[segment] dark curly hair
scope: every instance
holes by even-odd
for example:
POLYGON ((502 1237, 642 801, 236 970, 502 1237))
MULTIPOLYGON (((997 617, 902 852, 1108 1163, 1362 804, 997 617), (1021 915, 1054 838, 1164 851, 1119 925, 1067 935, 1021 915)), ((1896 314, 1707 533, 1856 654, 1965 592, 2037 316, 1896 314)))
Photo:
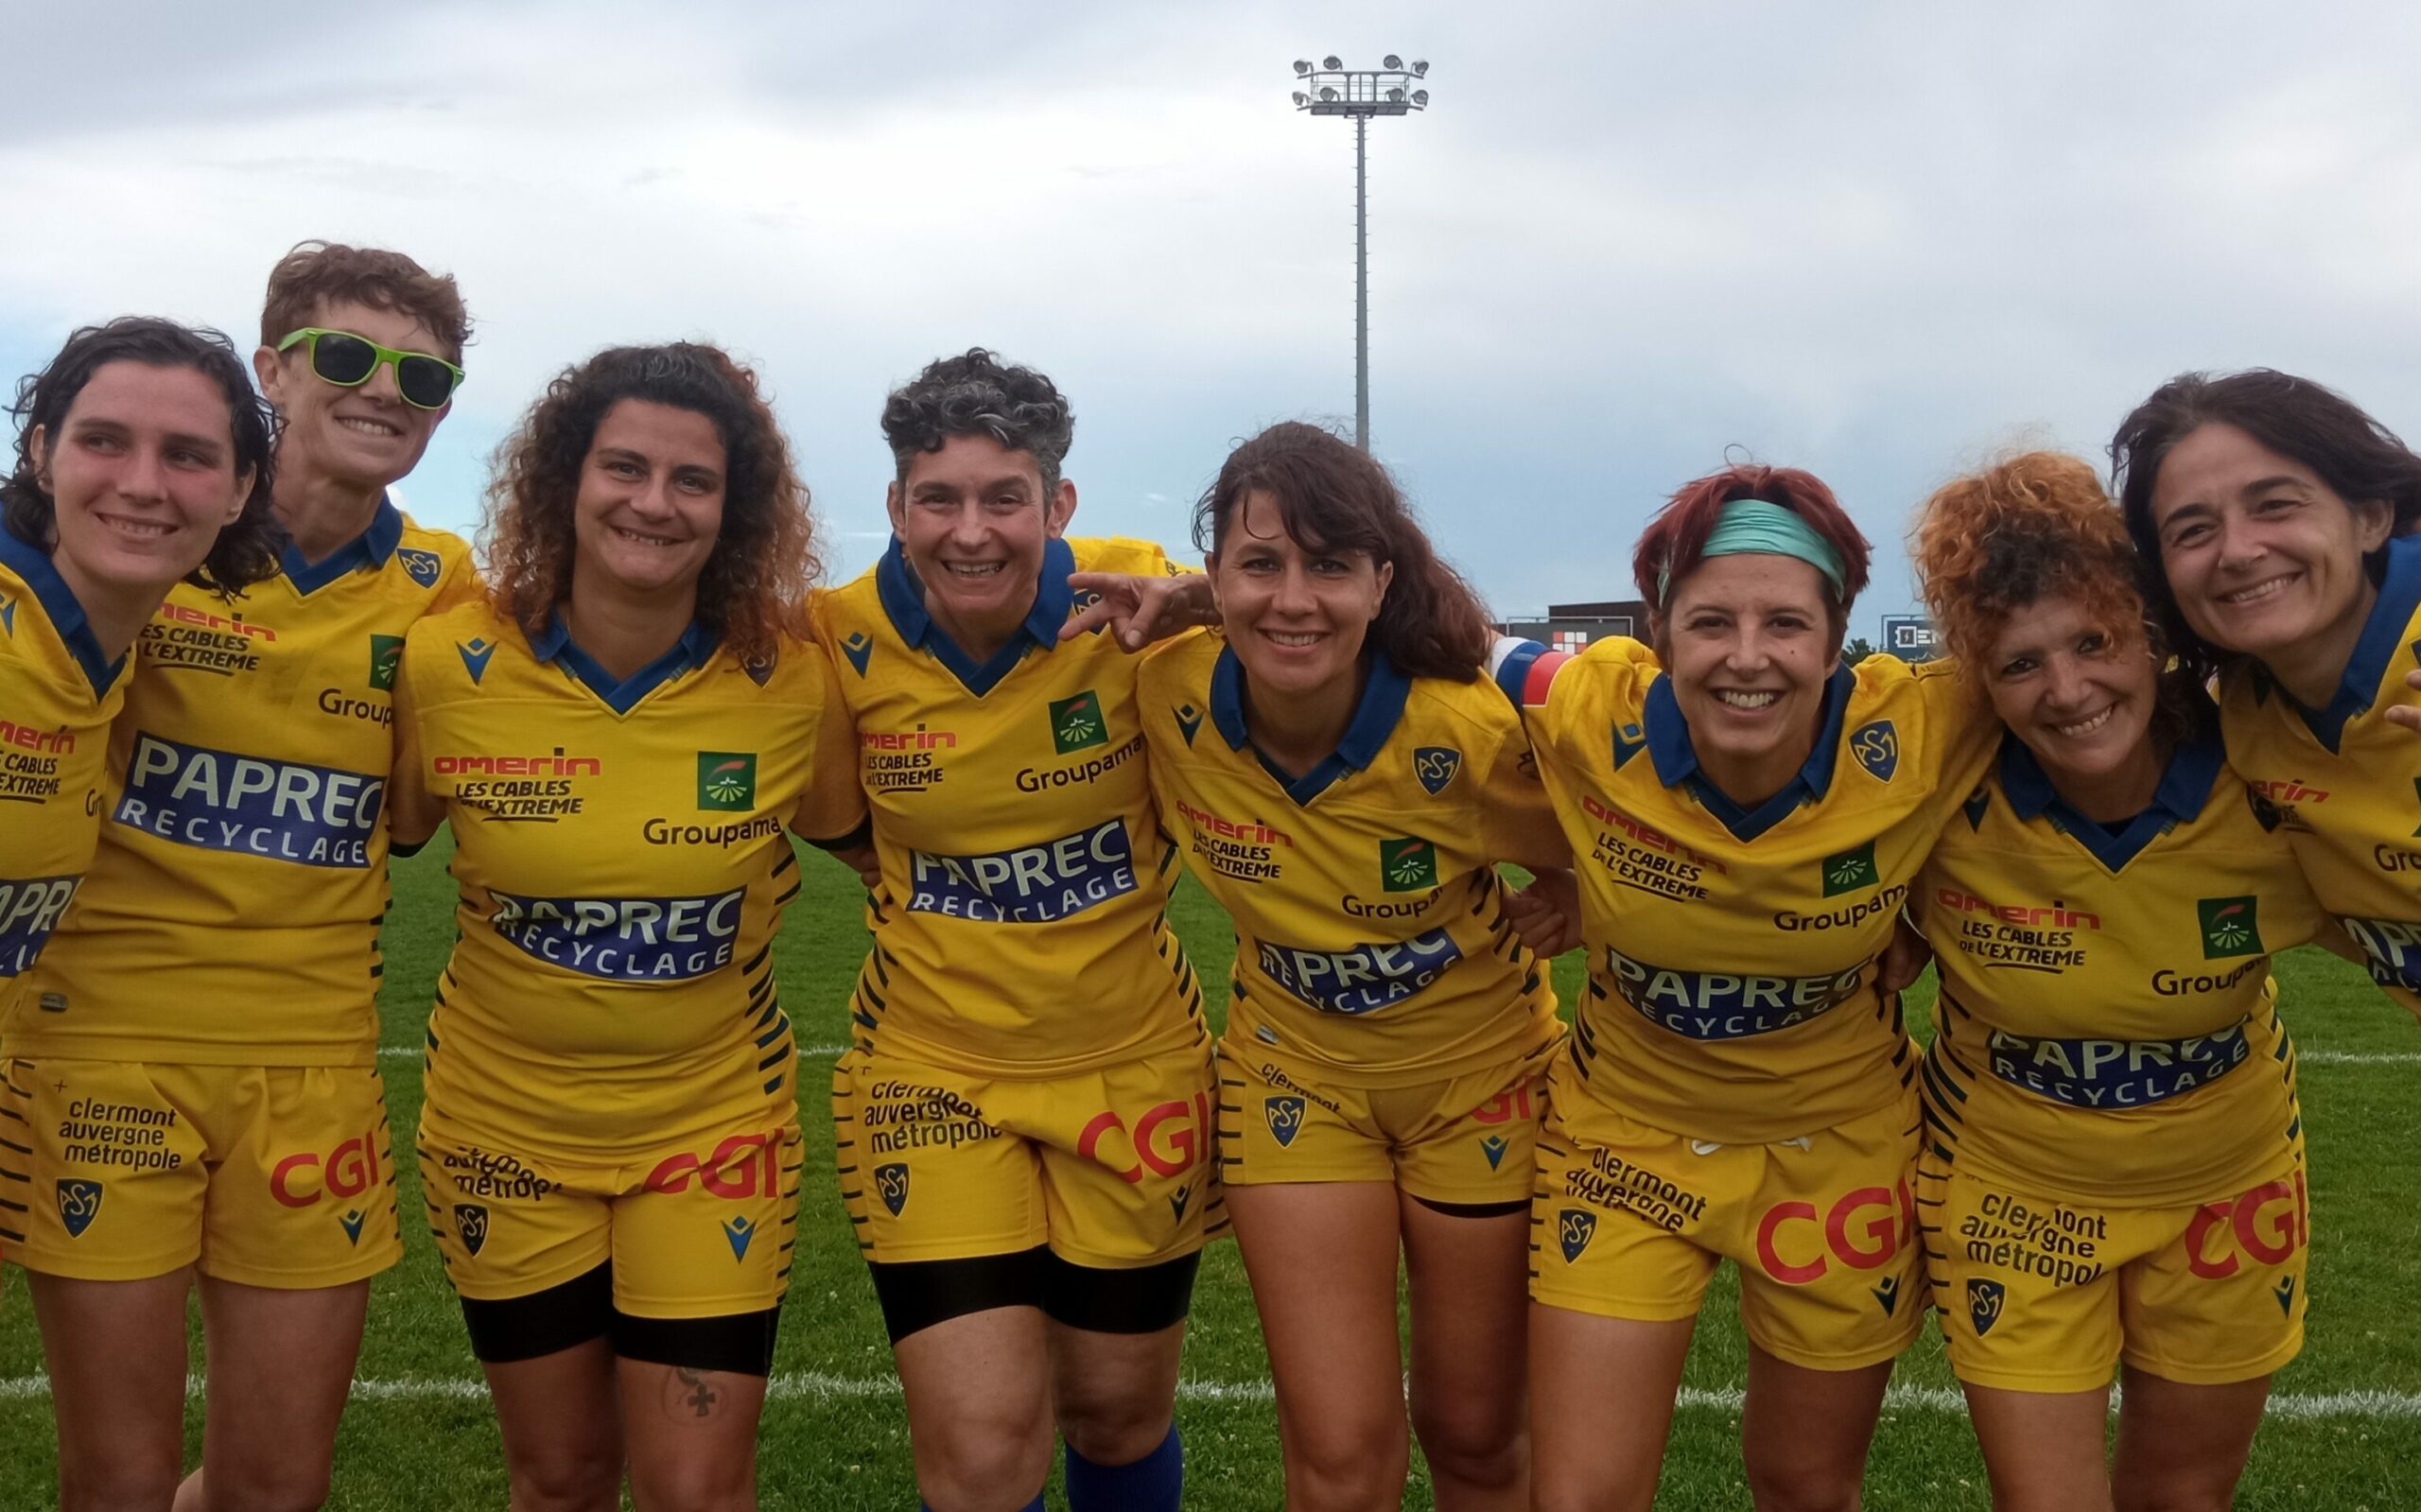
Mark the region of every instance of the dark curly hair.
POLYGON ((1195 507, 1194 544, 1206 552, 1218 552, 1239 522, 1239 507, 1254 491, 1264 493, 1276 503, 1286 534, 1308 552, 1365 551, 1377 563, 1392 564, 1393 577, 1369 634, 1400 669, 1409 674, 1472 682, 1490 647, 1495 630, 1475 592, 1436 551, 1390 475, 1375 460, 1326 429, 1298 422, 1282 422, 1236 445, 1195 507))
POLYGON ((914 380, 887 396, 880 421, 897 463, 896 482, 904 486, 915 457, 939 450, 949 438, 986 435, 1010 451, 1025 451, 1035 459, 1046 496, 1057 489, 1064 459, 1072 440, 1073 417, 1068 402, 1048 377, 1030 368, 1001 363, 991 351, 977 347, 962 355, 935 359, 914 380))
POLYGON ((2311 380, 2266 368, 2219 374, 2186 373, 2163 384, 2121 422, 2110 445, 2115 485, 2139 559, 2143 589, 2172 646, 2190 665, 2207 673, 2223 654, 2198 637, 2183 620, 2168 583, 2151 498, 2168 451, 2192 431, 2210 424, 2233 425, 2271 451, 2301 462, 2344 501, 2382 500, 2393 509, 2395 533, 2406 533, 2421 516, 2421 459, 2389 429, 2343 396, 2311 380))
POLYGON ((41 483, 41 461, 33 453, 36 427, 54 443, 75 401, 100 367, 119 360, 197 372, 215 383, 227 403, 234 471, 253 473, 253 485, 238 519, 221 528, 207 558, 186 582, 227 597, 278 571, 284 535, 271 512, 277 423, 272 409, 255 394, 249 371, 229 339, 218 331, 152 317, 125 317, 75 331, 44 370, 20 380, 10 410, 17 425, 14 464, 0 491, 6 527, 24 541, 46 546, 52 542, 56 502, 41 483))
POLYGON ((480 547, 492 601, 529 634, 539 634, 569 590, 575 550, 574 506, 584 463, 601 420, 620 401, 640 400, 702 414, 714 425, 726 452, 725 493, 720 532, 697 584, 697 617, 744 662, 770 655, 779 635, 805 634, 803 608, 807 590, 822 576, 809 491, 793 471, 788 443, 751 371, 711 345, 683 342, 664 346, 610 348, 559 375, 498 451, 480 533, 480 547))

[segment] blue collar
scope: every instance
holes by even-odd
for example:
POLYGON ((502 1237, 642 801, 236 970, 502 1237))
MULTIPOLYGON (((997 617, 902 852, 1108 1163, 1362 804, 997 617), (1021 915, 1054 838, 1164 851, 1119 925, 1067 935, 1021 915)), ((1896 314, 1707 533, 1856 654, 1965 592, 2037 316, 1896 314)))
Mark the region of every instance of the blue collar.
POLYGON ((2333 698, 2323 710, 2297 708, 2316 739, 2333 755, 2338 752, 2344 723, 2368 710, 2377 699, 2390 664, 2403 647, 2404 634, 2421 601, 2421 537, 2392 537, 2386 547, 2386 564, 2378 594, 2333 698))
POLYGON ((1645 699, 1646 739, 1661 783, 1669 788, 1687 782, 1693 794, 1738 841, 1753 841, 1803 805, 1821 800, 1827 793, 1838 760, 1847 704, 1856 679, 1846 666, 1838 666, 1825 684, 1823 718, 1812 751, 1796 775, 1778 791, 1752 808, 1745 808, 1702 775, 1685 718, 1678 703, 1669 673, 1656 677, 1645 699))
POLYGON ((392 555, 402 536, 403 517, 384 494, 367 527, 360 534, 316 564, 305 561, 289 536, 282 545, 281 568, 298 593, 307 595, 357 569, 382 567, 392 555))
POLYGON ((567 626, 559 611, 550 617, 547 631, 530 639, 531 653, 540 662, 558 662, 568 674, 584 686, 617 714, 626 714, 655 688, 693 668, 705 666, 717 650, 719 636, 694 619, 670 650, 627 679, 618 682, 596 659, 571 640, 567 626))
POLYGON ((989 691, 1022 659, 1030 644, 1050 652, 1058 642, 1058 633, 1073 607, 1068 578, 1076 569, 1072 550, 1062 538, 1046 541, 1034 603, 1019 628, 987 661, 979 664, 933 621, 924 603, 924 590, 896 533, 876 569, 878 595, 896 630, 910 647, 923 647, 953 673, 969 691, 980 696, 989 691))
MULTIPOLYGON (((1291 777, 1254 750, 1263 766, 1298 806, 1304 806, 1349 773, 1368 768, 1401 721, 1411 682, 1376 645, 1371 646, 1367 677, 1358 705, 1335 751, 1301 777, 1291 777)), ((1212 723, 1232 749, 1244 749, 1249 740, 1245 702, 1245 672, 1231 647, 1222 646, 1212 672, 1210 700, 1212 723)))
POLYGON ((51 625, 81 669, 96 697, 105 695, 128 664, 124 653, 113 661, 104 655, 82 607, 68 583, 60 576, 48 552, 18 537, 12 530, 0 527, 0 564, 25 582, 51 625))
POLYGON ((2116 831, 2074 809, 2062 798, 2030 750, 2013 734, 2004 736, 1998 761, 1999 783, 2015 817, 2025 822, 2047 815, 2056 828, 2074 839, 2110 872, 2118 873, 2155 839, 2178 824, 2189 823, 2203 812, 2224 761, 2224 750, 2216 733, 2204 729, 2189 737, 2175 748, 2148 808, 2116 831))

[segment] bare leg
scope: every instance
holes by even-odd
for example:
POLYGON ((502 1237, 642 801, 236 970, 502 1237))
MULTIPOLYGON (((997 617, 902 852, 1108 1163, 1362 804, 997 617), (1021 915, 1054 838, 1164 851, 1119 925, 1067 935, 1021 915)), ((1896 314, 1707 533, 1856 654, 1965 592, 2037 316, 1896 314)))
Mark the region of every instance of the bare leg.
POLYGON ((1529 1398, 1532 1405, 1533 1496, 1538 1512, 1646 1512, 1653 1502, 1695 1318, 1653 1323, 1610 1318, 1533 1302, 1529 1321, 1529 1398))
POLYGON ((185 1298, 193 1281, 189 1268, 139 1281, 89 1281, 29 1272, 30 1290, 43 1340, 58 1428, 61 1512, 163 1512, 172 1504, 182 1466, 186 1353, 185 1298))
POLYGON ((2079 1393, 2029 1393, 1970 1384, 1963 1387, 1990 1477, 1995 1512, 2114 1512, 2105 1449, 2109 1395, 2107 1388, 2079 1393))
POLYGON ((509 1481, 511 1512, 619 1512, 623 1452, 615 1358, 609 1340, 601 1337, 532 1360, 484 1365, 496 1404, 509 1481))
POLYGON ((1529 1505, 1529 1452, 1526 1402, 1527 1271, 1529 1223, 1527 1208, 1499 1217, 1458 1217, 1438 1212, 1407 1196, 1400 1203, 1412 1323, 1411 1406, 1413 1422, 1430 1469, 1438 1512, 1521 1512, 1529 1505))
POLYGON ((1866 1461, 1893 1362, 1843 1371, 1818 1370, 1787 1363, 1750 1344, 1744 1427, 1744 1459, 1757 1512, 1857 1512, 1866 1461))
POLYGON ((2213 1386, 2182 1383, 2129 1366, 2121 1366, 2122 1397, 2113 1481, 2116 1504, 2123 1512, 2223 1512, 2231 1505, 2270 1392, 2270 1377, 2213 1386))
POLYGON ((914 1332, 895 1344, 895 1357, 904 1389, 916 1477, 923 1499, 938 1512, 1016 1512, 1038 1495, 1048 1475, 1054 1447, 1043 1314, 1034 1307, 1005 1307, 962 1315, 914 1332))

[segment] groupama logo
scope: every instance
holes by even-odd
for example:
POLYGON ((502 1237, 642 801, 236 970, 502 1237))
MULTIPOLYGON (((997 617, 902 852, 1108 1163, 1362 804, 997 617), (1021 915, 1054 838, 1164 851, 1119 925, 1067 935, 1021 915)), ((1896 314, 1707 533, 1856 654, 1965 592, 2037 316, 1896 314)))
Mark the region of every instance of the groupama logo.
POLYGON ((1871 841, 1862 846, 1828 857, 1822 862, 1822 895, 1827 897, 1879 885, 1879 873, 1874 857, 1874 843, 1871 841))
POLYGON ((1383 890, 1388 892, 1411 892, 1438 886, 1437 857, 1435 843, 1417 837, 1403 837, 1380 841, 1379 855, 1383 890))
POLYGON ((1061 755, 1107 742, 1107 733, 1100 701, 1093 690, 1087 690, 1070 698, 1050 703, 1048 710, 1055 750, 1061 755))
POLYGON ((368 685, 373 690, 392 690, 404 645, 403 636, 374 634, 370 635, 370 662, 368 685))
POLYGON ((701 810, 746 811, 754 808, 757 756, 754 753, 700 752, 697 756, 697 806, 701 810))
POLYGON ((2264 954, 2264 948, 2258 931, 2256 896, 2245 896, 2198 899, 2196 907, 2203 938, 2203 958, 2207 960, 2264 954))

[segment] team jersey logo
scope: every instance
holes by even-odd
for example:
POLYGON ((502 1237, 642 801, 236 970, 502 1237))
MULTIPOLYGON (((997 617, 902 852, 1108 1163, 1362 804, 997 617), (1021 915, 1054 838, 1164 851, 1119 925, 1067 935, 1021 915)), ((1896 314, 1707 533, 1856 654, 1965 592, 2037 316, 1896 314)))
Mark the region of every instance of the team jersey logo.
POLYGON ((2256 896, 2245 896, 2198 899, 2196 903, 2204 960, 2265 954, 2257 928, 2256 896))
POLYGON ((1051 702, 1048 711, 1055 751, 1062 755, 1107 742, 1107 732, 1100 702, 1095 691, 1088 690, 1068 699, 1051 702))
POLYGON ((399 548, 395 553, 395 559, 413 582, 426 588, 435 586, 442 572, 442 562, 438 554, 415 548, 399 548))
POLYGON ((1646 739, 1643 726, 1635 721, 1615 727, 1612 737, 1612 757, 1615 770, 1619 771, 1645 747, 1646 739))
POLYGON ((910 1168, 904 1163, 892 1163, 876 1167, 873 1173, 879 1197, 893 1216, 899 1217, 908 1202, 910 1190, 910 1168))
POLYGON ((458 1235, 467 1253, 475 1257, 481 1251, 488 1234, 489 1221, 488 1210, 482 1206, 468 1204, 456 1204, 453 1212, 458 1235))
POLYGON ((1852 753, 1865 770, 1880 781, 1890 783, 1896 772, 1898 750, 1895 727, 1890 720, 1879 720, 1860 727, 1851 735, 1849 743, 1852 753))
POLYGON ((340 1215, 339 1222, 348 1239, 349 1243, 357 1248, 367 1216, 357 1208, 340 1215))
POLYGON ((702 810, 744 812, 754 808, 757 758, 754 753, 701 752, 697 756, 697 807, 702 810))
POLYGON ((873 645, 872 640, 863 631, 851 633, 842 643, 842 650, 845 659, 862 679, 865 676, 873 645))
POLYGON ((1434 888, 1438 885, 1437 849, 1434 843, 1419 837, 1402 837, 1379 841, 1379 860, 1383 890, 1386 892, 1409 892, 1434 888))
POLYGON ((470 641, 457 643, 457 650, 469 675, 475 686, 480 685, 496 645, 481 637, 475 637, 470 641))
POLYGON ((1679 969, 1638 960, 1608 947, 1604 968, 1614 991, 1645 1017, 1663 1028, 1688 1038, 1703 1040, 1733 1039, 1790 1029, 1825 1014, 1859 994, 1865 979, 1863 964, 1834 973, 1799 977, 1766 976, 1679 969))
POLYGON ((1068 917, 1137 889, 1131 848, 1123 819, 1109 819, 1097 826, 1036 844, 986 854, 952 855, 912 851, 909 911, 948 914, 986 923, 1048 923, 1068 917))
POLYGON ((1989 787, 1980 783, 1962 804, 1962 811, 1973 831, 1978 831, 1988 810, 1990 801, 1989 787))
POLYGON ((368 686, 374 690, 392 690, 399 668, 405 638, 397 635, 372 634, 369 638, 370 660, 368 686))
POLYGON ((1182 1222, 1191 1197, 1191 1186, 1181 1185, 1168 1198, 1173 1212, 1173 1220, 1182 1222))
POLYGON ((1559 1212, 1559 1239, 1560 1250, 1567 1264, 1576 1262, 1592 1242, 1597 1224, 1596 1214, 1586 1209, 1567 1208, 1559 1212))
POLYGON ((80 879, 76 876, 14 879, 0 878, 0 981, 18 975, 31 966, 72 899, 80 879))
POLYGON ((746 889, 718 895, 649 897, 541 897, 491 891, 495 911, 490 922, 496 932, 530 956, 588 977, 622 982, 665 982, 696 979, 719 970, 732 961, 746 889))
POLYGON ((13 631, 17 603, 15 599, 0 600, 0 631, 13 636, 13 631))
POLYGON ((1272 1096, 1265 1099, 1264 1115, 1270 1133, 1281 1148, 1290 1147, 1302 1126, 1306 1106, 1305 1100, 1299 1096, 1272 1096))
POLYGON ((2102 1109, 2141 1107, 2208 1085, 2244 1062, 2252 1051, 2241 1023, 2206 1034, 2168 1040, 2066 1039, 2017 1035, 1995 1028, 1987 1041, 1991 1067, 1999 1080, 2064 1105, 2102 1109))
POLYGON ((56 1198, 62 1225, 70 1238, 79 1238, 96 1218, 104 1194, 104 1184, 96 1180, 61 1178, 57 1181, 56 1198))
POLYGON ((1461 754, 1456 749, 1440 747, 1421 747, 1414 751, 1414 768, 1417 778, 1427 792, 1436 797, 1454 781, 1460 769, 1461 754))
POLYGON ((743 1214, 725 1221, 720 1226, 732 1250, 736 1262, 743 1260, 758 1225, 743 1214))
POLYGON ((1191 748, 1203 718, 1202 712, 1190 703, 1176 707, 1172 711, 1182 739, 1187 746, 1191 748))
POLYGON ((1385 1008, 1409 999, 1435 982, 1463 956, 1446 928, 1434 928, 1402 942, 1360 944, 1340 951, 1316 951, 1263 940, 1258 947, 1261 970, 1297 998, 1321 1011, 1350 1016, 1385 1008))
POLYGON ((2273 1296, 2281 1308, 2283 1314, 2291 1316, 2292 1301, 2296 1286, 2296 1278, 2290 1276, 2283 1278, 2273 1290, 2273 1296))
POLYGON ((1861 846, 1825 858, 1821 864, 1821 894, 1827 897, 1879 885, 1880 878, 1874 856, 1874 842, 1871 840, 1861 846))
POLYGON ((2004 1309, 2006 1290, 2002 1282, 1983 1277, 1970 1277, 1966 1283, 1966 1294, 1971 1322, 1978 1338, 1988 1334, 2000 1317, 2004 1309))
POLYGON ((1509 1147, 1508 1141, 1502 1136, 1490 1135, 1480 1139, 1481 1150, 1491 1171, 1498 1170, 1505 1155, 1509 1147))
POLYGON ((1887 1277, 1870 1291, 1887 1317, 1894 1316, 1898 1296, 1898 1277, 1887 1277))
POLYGON ((384 777, 302 763, 272 760, 190 745, 138 732, 113 822, 183 845, 314 866, 366 869, 383 805, 384 777))

